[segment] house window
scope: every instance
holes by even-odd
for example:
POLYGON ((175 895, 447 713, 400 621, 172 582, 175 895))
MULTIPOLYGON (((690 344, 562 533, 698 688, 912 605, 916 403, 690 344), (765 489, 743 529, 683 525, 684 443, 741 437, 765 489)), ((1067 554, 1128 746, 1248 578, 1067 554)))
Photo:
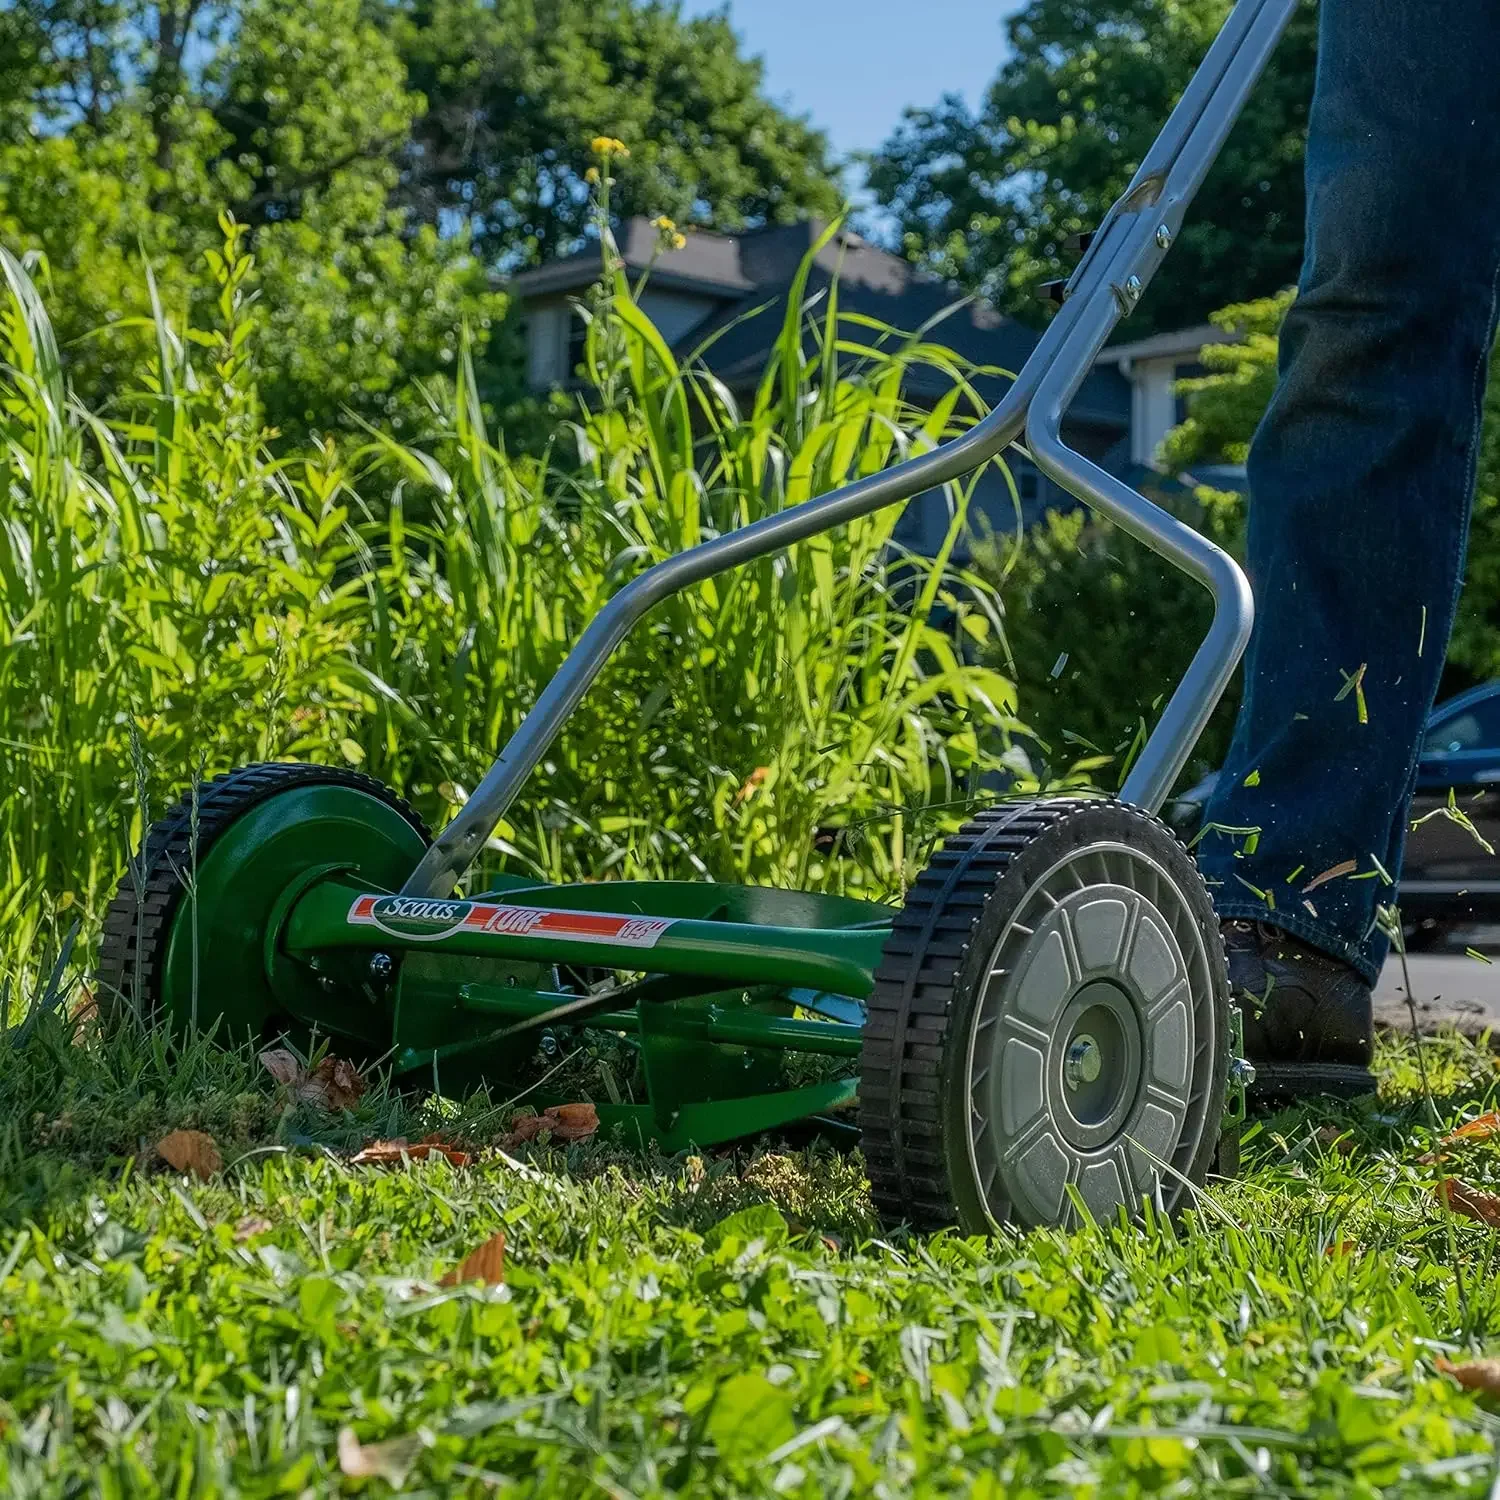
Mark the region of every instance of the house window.
POLYGON ((1029 466, 1020 467, 1017 477, 1017 485, 1019 497, 1023 503, 1036 501, 1040 492, 1040 477, 1037 470, 1029 466))
POLYGON ((528 383, 533 390, 544 391, 562 383, 567 376, 563 364, 566 352, 566 319, 569 310, 564 306, 535 306, 529 313, 527 323, 528 360, 528 383))
POLYGON ((587 332, 587 325, 581 312, 575 307, 570 307, 568 311, 565 380, 570 381, 577 378, 580 366, 584 363, 587 332))

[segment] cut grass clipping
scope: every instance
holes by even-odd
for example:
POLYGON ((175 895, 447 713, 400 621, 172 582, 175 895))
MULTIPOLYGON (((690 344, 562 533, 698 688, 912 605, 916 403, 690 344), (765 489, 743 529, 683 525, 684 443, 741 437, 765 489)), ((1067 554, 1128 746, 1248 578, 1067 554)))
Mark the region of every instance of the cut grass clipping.
POLYGON ((1217 1185, 1183 1221, 971 1240, 877 1235, 857 1154, 762 1149, 665 1159, 622 1150, 565 1109, 538 1123, 524 1103, 417 1101, 362 1077, 341 1110, 298 1091, 327 1059, 273 1076, 254 1054, 131 1031, 108 1043, 50 1013, 1 1044, 0 1117, 5 1123, 0 1229, 0 1491, 7 1495, 423 1493, 433 1495, 1122 1495, 1126 1494, 1487 1495, 1494 1481, 1493 1355, 1500 1352, 1500 1230, 1466 1210, 1500 1189, 1496 1070, 1490 1054, 1451 1037, 1427 1042, 1425 1065, 1444 1125, 1429 1129, 1410 1043, 1384 1048, 1379 1103, 1272 1117, 1247 1142, 1245 1181, 1217 1185), (221 1162, 156 1155, 175 1132, 211 1143, 221 1162))

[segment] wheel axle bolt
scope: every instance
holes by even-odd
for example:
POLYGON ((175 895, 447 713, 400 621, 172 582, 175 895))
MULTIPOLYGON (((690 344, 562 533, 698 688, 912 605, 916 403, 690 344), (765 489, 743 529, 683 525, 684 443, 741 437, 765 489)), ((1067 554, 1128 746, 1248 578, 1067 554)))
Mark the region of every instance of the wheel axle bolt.
POLYGON ((1256 1078, 1256 1070, 1253 1064, 1249 1059, 1242 1057, 1233 1057, 1230 1062, 1229 1077, 1231 1084, 1243 1087, 1248 1087, 1254 1083, 1256 1078))
POLYGON ((1156 244, 1163 250, 1169 249, 1173 241, 1172 233, 1169 227, 1164 224, 1158 227, 1155 236, 1156 244))
POLYGON ((379 984, 388 984, 392 977, 394 972, 394 961, 390 954, 382 952, 377 952, 370 957, 369 964, 369 973, 372 980, 379 984))
POLYGON ((1092 1083, 1099 1077, 1102 1070, 1102 1058, 1097 1041, 1091 1035, 1085 1034, 1076 1038, 1069 1046, 1065 1066, 1065 1078, 1069 1087, 1076 1089, 1082 1084, 1092 1083))

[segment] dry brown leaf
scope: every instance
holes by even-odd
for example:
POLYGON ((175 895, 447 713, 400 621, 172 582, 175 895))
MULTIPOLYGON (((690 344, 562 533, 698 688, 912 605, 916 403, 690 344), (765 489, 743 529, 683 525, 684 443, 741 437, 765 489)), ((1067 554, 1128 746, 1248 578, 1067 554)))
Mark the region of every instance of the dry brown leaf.
POLYGON ((512 1131, 500 1142, 502 1149, 511 1149, 518 1145, 534 1140, 543 1133, 549 1133, 554 1140, 569 1142, 588 1139, 597 1132, 600 1123, 595 1106, 589 1103, 576 1103, 549 1107, 541 1113, 522 1116, 512 1121, 512 1131))
POLYGON ((1359 1247, 1355 1241, 1344 1239, 1331 1243, 1325 1247, 1324 1255, 1331 1258, 1348 1256, 1356 1253, 1359 1247))
POLYGON ((1459 1363, 1452 1362, 1439 1355, 1434 1362, 1437 1371, 1451 1375, 1464 1389, 1500 1396, 1500 1359, 1488 1358, 1459 1363))
POLYGON ((419 1142, 410 1144, 405 1138, 375 1141, 362 1148, 352 1159, 355 1165, 399 1165, 407 1159, 421 1160, 435 1154, 445 1157, 452 1166, 461 1167, 469 1165, 473 1155, 432 1133, 419 1142))
POLYGON ((1494 1227, 1500 1227, 1500 1196, 1483 1191, 1452 1178, 1443 1178, 1437 1185, 1435 1190, 1438 1201, 1452 1212, 1471 1218, 1494 1227))
POLYGON ((96 997, 93 988, 84 984, 80 989, 78 1002, 71 1011, 71 1018, 75 1025, 74 1038, 78 1038, 85 1028, 97 1022, 99 1015, 96 997))
POLYGON ((1345 1130, 1333 1125, 1324 1125, 1315 1132, 1316 1140, 1325 1147, 1336 1150, 1340 1155, 1349 1156, 1355 1148, 1354 1140, 1345 1130))
POLYGON ((333 1113, 353 1108, 366 1090, 366 1081, 354 1066, 345 1059, 325 1056, 302 1085, 295 1090, 298 1098, 333 1113))
POLYGON ((243 1241, 262 1233, 268 1232, 273 1226, 270 1221, 260 1215, 248 1215, 243 1217, 235 1224, 234 1237, 236 1241, 243 1241))
POLYGON ((1358 867, 1357 859, 1348 859, 1325 870, 1302 887, 1302 895, 1306 895, 1329 881, 1354 873, 1358 867))
POLYGON ((361 1444, 352 1428, 344 1427, 338 1433, 337 1448, 340 1470, 347 1477, 381 1477, 397 1488, 403 1485, 423 1446, 422 1435, 414 1433, 372 1444, 361 1444))
POLYGON ((553 1127, 554 1137, 566 1140, 579 1140, 588 1138, 598 1131, 600 1123, 596 1108, 592 1103, 573 1103, 555 1107, 557 1122, 553 1127))
POLYGON ((451 1287, 478 1280, 487 1285, 498 1285, 504 1281, 504 1257, 505 1237, 503 1232, 498 1232, 466 1257, 459 1267, 445 1275, 439 1282, 440 1286, 451 1287))
POLYGON ((1467 1122, 1453 1130, 1439 1141, 1438 1148, 1419 1157, 1418 1161, 1425 1164, 1435 1163, 1448 1159, 1448 1154, 1442 1147, 1486 1140, 1500 1133, 1500 1113, 1492 1111, 1467 1122))
POLYGON ((366 1081, 354 1066, 344 1059, 326 1055, 312 1071, 305 1069, 299 1059, 287 1049, 275 1048, 259 1053, 259 1061, 277 1082, 289 1090, 296 1100, 330 1112, 338 1112, 353 1107, 367 1089, 366 1081))
POLYGON ((211 1136, 204 1132, 195 1130, 176 1130, 163 1137, 156 1145, 157 1154, 178 1172, 186 1172, 203 1179, 211 1177, 222 1169, 222 1158, 211 1136))
POLYGON ((276 1048, 262 1051, 258 1057, 259 1062, 271 1075, 276 1082, 291 1089, 305 1077, 301 1061, 287 1049, 276 1048))
POLYGON ((1491 1111, 1463 1124, 1455 1129, 1445 1138, 1445 1142, 1452 1142, 1487 1139, 1500 1133, 1500 1112, 1491 1111))

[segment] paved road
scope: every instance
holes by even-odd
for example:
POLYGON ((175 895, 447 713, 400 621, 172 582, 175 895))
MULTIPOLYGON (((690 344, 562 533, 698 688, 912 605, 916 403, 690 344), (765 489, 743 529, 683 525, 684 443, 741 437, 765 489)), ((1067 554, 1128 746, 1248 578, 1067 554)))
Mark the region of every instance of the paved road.
MULTIPOLYGON (((1500 927, 1461 930, 1441 951, 1408 955, 1405 963, 1420 1026, 1424 1029, 1453 1025, 1472 1035, 1491 1028, 1500 1039, 1500 927), (1469 947, 1493 961, 1487 962, 1464 951, 1469 947)), ((1387 964, 1376 990, 1376 1017, 1381 1024, 1406 1028, 1411 1025, 1401 961, 1394 956, 1387 964)))

